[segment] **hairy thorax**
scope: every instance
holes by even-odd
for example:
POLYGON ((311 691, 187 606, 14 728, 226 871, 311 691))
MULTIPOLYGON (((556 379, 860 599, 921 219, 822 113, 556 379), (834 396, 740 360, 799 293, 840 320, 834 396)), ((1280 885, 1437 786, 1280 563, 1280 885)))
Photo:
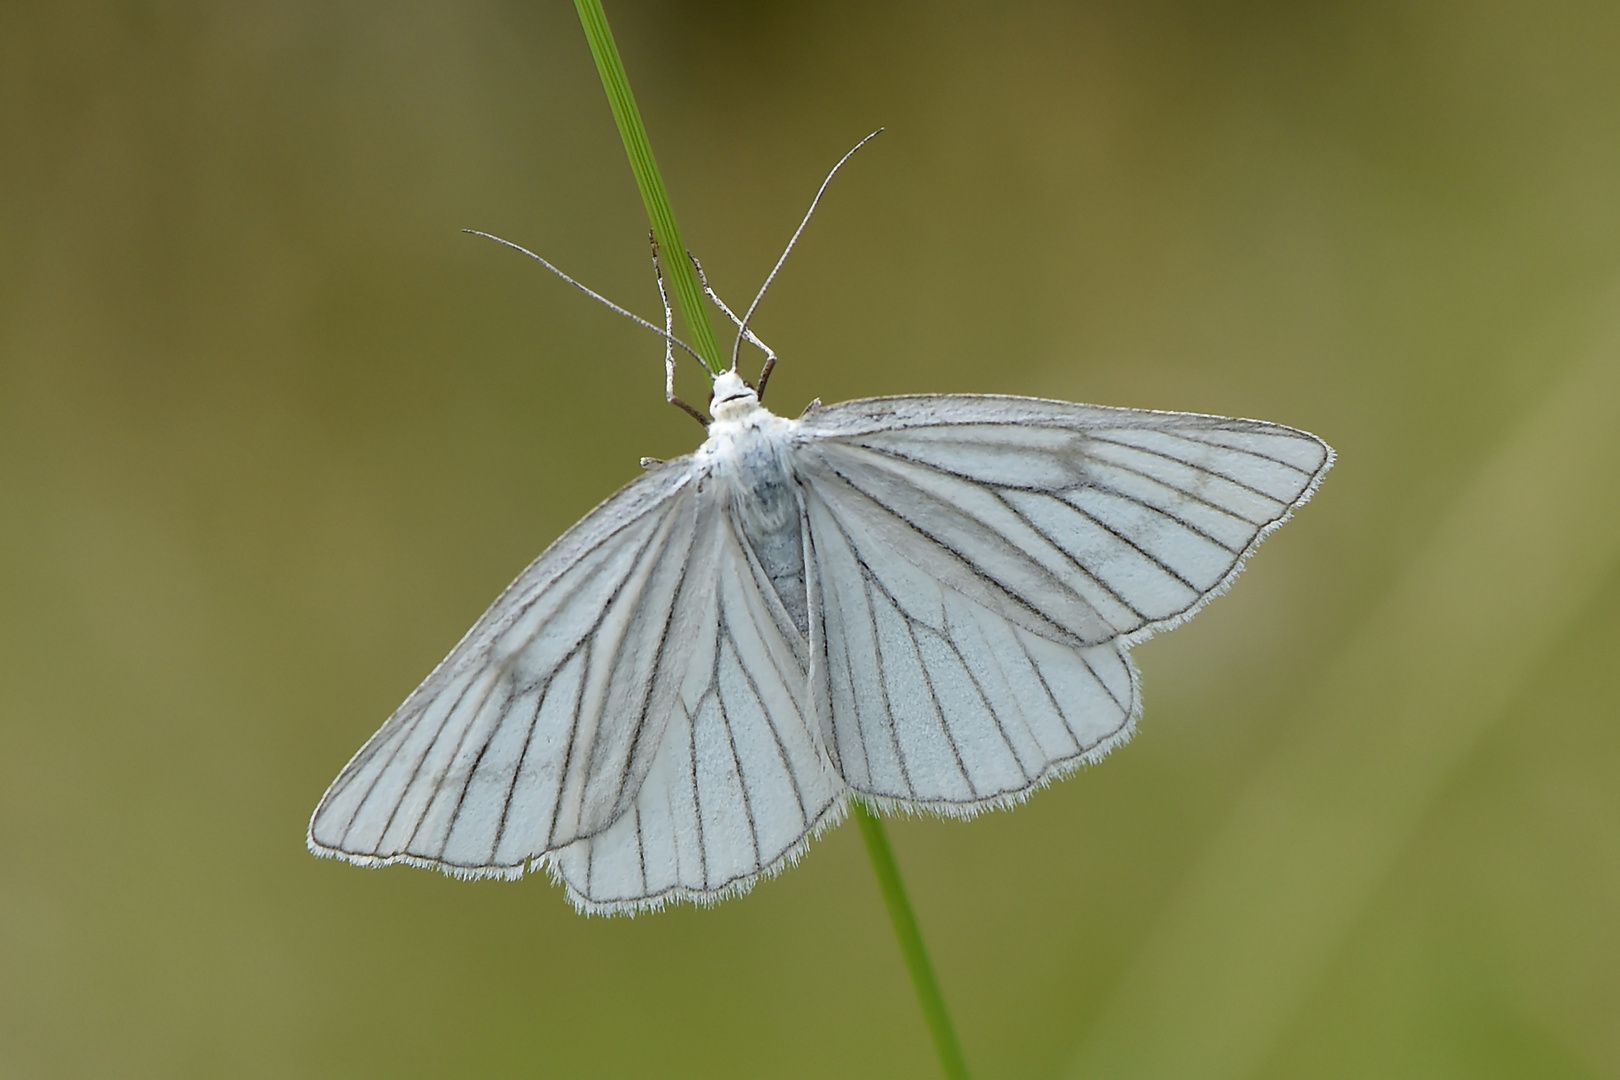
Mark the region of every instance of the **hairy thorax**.
POLYGON ((799 488, 786 458, 793 436, 793 422, 769 413, 741 380, 728 372, 716 380, 709 437, 698 455, 708 459, 709 475, 726 490, 731 514, 801 636, 808 638, 808 604, 799 488))

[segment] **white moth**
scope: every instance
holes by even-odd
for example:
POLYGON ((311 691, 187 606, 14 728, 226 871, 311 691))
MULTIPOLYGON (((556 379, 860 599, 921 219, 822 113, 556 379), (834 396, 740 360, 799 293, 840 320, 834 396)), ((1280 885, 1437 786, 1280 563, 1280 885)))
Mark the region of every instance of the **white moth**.
POLYGON ((857 798, 869 806, 962 816, 1013 803, 1128 740, 1141 706, 1130 646, 1183 621, 1230 585, 1257 544, 1311 496, 1334 457, 1316 436, 1274 423, 1003 396, 915 395, 813 407, 796 420, 774 416, 733 367, 714 378, 707 440, 691 455, 654 467, 593 510, 527 568, 344 769, 316 809, 307 834, 311 851, 364 865, 417 864, 462 877, 515 877, 543 865, 583 912, 625 914, 680 899, 712 903, 786 867, 857 798))

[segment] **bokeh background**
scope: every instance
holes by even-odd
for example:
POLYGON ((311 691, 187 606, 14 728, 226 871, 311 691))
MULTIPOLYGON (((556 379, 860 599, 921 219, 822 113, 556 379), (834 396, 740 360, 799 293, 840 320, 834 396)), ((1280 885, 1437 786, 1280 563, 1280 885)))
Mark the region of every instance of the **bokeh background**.
MULTIPOLYGON (((839 179, 756 322, 784 358, 770 389, 777 408, 894 392, 993 391, 1264 417, 1320 432, 1341 455, 1316 500, 1264 548, 1236 589, 1184 629, 1140 648, 1147 708, 1135 743, 1014 811, 963 823, 900 819, 891 832, 972 1065, 995 1077, 1620 1077, 1620 5, 1541 2, 643 2, 608 5, 686 236, 733 303, 752 295, 830 163, 872 127, 889 128, 839 179)), ((0 7, 0 1074, 9 1077, 933 1077, 937 1069, 856 830, 846 825, 745 899, 629 920, 583 919, 546 880, 464 884, 421 870, 363 871, 305 853, 306 817, 337 770, 520 568, 649 456, 682 454, 700 433, 662 400, 659 343, 462 226, 529 244, 615 299, 655 314, 642 210, 571 4, 546 3, 8 3, 0 7)))

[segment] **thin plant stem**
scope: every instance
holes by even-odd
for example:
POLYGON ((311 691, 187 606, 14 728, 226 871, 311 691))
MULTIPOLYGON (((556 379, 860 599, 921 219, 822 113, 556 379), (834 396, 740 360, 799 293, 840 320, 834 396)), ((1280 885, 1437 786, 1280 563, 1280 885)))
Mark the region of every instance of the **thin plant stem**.
MULTIPOLYGON (((675 286, 676 298, 691 333, 692 345, 715 374, 724 369, 692 261, 679 256, 688 250, 681 239, 665 189, 600 0, 574 0, 659 245, 675 255, 665 263, 675 286)), ((893 927, 947 1080, 968 1080, 969 1074, 936 977, 881 820, 857 803, 853 810, 870 855, 893 927)))
POLYGON ((867 847, 890 918, 945 1075, 950 1080, 968 1080, 969 1075, 960 1045, 916 919, 909 902, 883 821, 857 802, 853 811, 867 847))
POLYGON ((692 346, 714 375, 724 370, 722 355, 704 304, 703 295, 683 242, 622 62, 600 0, 575 0, 575 5, 597 67, 660 249, 671 254, 664 264, 674 286, 677 303, 688 327, 692 346))

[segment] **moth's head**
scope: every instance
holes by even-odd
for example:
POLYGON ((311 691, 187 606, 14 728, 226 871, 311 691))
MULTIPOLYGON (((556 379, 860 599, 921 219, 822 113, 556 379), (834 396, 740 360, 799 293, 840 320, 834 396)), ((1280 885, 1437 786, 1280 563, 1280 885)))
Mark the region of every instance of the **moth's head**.
POLYGON ((716 422, 739 420, 760 407, 758 395, 754 388, 732 369, 714 377, 710 400, 710 412, 716 422))

